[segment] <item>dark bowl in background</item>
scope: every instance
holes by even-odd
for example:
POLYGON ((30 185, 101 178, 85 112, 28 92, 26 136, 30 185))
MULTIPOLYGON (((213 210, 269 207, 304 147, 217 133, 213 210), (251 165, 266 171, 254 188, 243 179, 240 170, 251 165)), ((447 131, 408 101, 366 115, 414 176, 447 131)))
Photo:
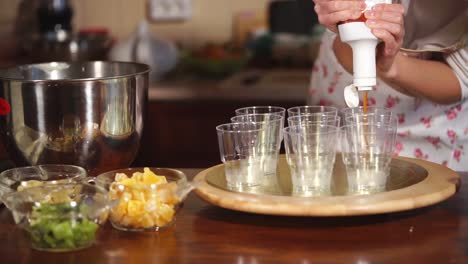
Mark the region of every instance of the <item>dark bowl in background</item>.
POLYGON ((84 61, 107 60, 109 52, 112 46, 114 41, 106 31, 97 29, 93 30, 82 31, 76 34, 64 35, 37 35, 22 43, 22 49, 25 56, 30 62, 34 63, 56 61, 84 61))

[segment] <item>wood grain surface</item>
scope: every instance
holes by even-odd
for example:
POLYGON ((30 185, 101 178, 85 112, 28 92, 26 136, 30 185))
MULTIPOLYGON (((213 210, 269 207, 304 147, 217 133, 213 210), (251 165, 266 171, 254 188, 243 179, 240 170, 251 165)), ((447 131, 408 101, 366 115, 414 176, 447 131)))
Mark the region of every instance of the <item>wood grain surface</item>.
MULTIPOLYGON (((175 225, 161 232, 147 233, 129 233, 116 230, 109 225, 103 227, 96 245, 81 251, 69 253, 48 253, 36 251, 29 248, 28 241, 23 237, 20 229, 15 226, 8 210, 0 206, 0 263, 5 264, 28 263, 84 263, 88 264, 101 263, 205 263, 240 263, 251 264, 274 263, 423 263, 468 263, 468 184, 462 182, 459 191, 451 198, 435 205, 405 212, 364 216, 336 217, 305 217, 271 216, 246 213, 225 209, 205 203, 194 194, 190 194, 178 216, 175 225)), ((202 170, 182 170, 191 178, 202 170)), ((468 177, 468 173, 463 173, 462 177, 468 177)))
MULTIPOLYGON (((300 197, 239 192, 229 191, 211 183, 206 179, 224 177, 224 165, 220 165, 209 168, 199 173, 194 180, 201 183, 195 192, 205 201, 224 208, 247 212, 274 215, 305 216, 346 216, 376 214, 394 212, 415 209, 441 202, 454 194, 459 183, 459 177, 457 173, 441 165, 421 160, 406 158, 396 158, 400 166, 407 164, 416 164, 427 170, 427 177, 420 181, 407 187, 384 192, 367 195, 351 195, 308 197, 300 197)), ((279 160, 279 174, 289 177, 288 165, 283 154, 279 160)), ((411 170, 401 171, 409 175, 392 175, 400 181, 408 181, 404 178, 422 176, 411 174, 411 170)), ((345 175, 343 166, 339 166, 339 169, 334 171, 335 174, 345 175)))

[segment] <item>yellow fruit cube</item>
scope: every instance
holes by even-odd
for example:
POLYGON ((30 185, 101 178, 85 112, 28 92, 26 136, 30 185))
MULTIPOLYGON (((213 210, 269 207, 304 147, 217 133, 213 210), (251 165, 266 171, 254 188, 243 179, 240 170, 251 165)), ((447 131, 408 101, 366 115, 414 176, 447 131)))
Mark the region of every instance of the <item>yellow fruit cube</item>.
POLYGON ((140 172, 134 172, 132 176, 132 180, 133 179, 137 182, 142 182, 143 180, 143 176, 144 174, 140 172))
POLYGON ((175 213, 175 211, 173 207, 167 204, 162 203, 162 204, 159 205, 158 211, 158 215, 167 222, 169 222, 172 220, 175 213))
POLYGON ((128 212, 128 216, 132 217, 139 216, 140 216, 145 213, 144 206, 144 202, 137 200, 130 200, 128 203, 128 209, 127 207, 128 212))
POLYGON ((111 210, 111 219, 114 221, 120 221, 123 217, 127 215, 127 211, 128 203, 124 202, 120 202, 119 205, 111 210))
POLYGON ((142 218, 142 227, 145 228, 150 228, 154 226, 155 224, 153 219, 150 214, 146 213, 142 218))
POLYGON ((143 181, 146 184, 158 184, 165 183, 167 182, 165 176, 159 176, 157 175, 148 168, 144 168, 143 181))
POLYGON ((119 181, 119 184, 126 186, 132 186, 136 184, 136 180, 132 178, 127 178, 129 179, 125 179, 121 181, 119 181))
POLYGON ((155 220, 155 222, 158 227, 162 227, 166 225, 167 223, 168 222, 161 217, 157 217, 155 220))

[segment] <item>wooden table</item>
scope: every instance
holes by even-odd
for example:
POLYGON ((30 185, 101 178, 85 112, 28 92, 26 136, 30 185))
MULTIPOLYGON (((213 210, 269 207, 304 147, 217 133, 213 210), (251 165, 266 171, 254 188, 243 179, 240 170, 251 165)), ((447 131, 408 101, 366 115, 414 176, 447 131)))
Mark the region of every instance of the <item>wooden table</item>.
MULTIPOLYGON (((31 250, 19 229, 15 227, 10 214, 5 208, 0 208, 0 264, 17 263, 139 263, 224 263, 254 264, 267 263, 354 263, 358 264, 377 263, 468 263, 468 183, 462 182, 460 190, 454 197, 437 205, 408 212, 358 217, 320 218, 282 217, 248 214, 215 207, 202 201, 194 193, 190 194, 173 227, 157 233, 128 233, 115 230, 109 225, 104 227, 96 245, 88 249, 72 253, 48 253, 31 250)), ((184 169, 188 176, 192 177, 201 170, 191 169, 184 169)), ((468 173, 461 173, 462 178, 468 177, 468 173)))

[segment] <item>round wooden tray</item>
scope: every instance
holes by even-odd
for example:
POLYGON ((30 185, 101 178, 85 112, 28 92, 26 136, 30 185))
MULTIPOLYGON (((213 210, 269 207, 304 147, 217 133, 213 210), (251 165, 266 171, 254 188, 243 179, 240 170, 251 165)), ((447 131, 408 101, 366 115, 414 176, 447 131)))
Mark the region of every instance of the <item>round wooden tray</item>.
POLYGON ((378 193, 363 195, 346 195, 347 184, 344 166, 339 155, 337 156, 332 179, 332 194, 327 196, 309 197, 299 197, 291 195, 291 187, 289 168, 284 155, 280 155, 278 166, 278 188, 261 188, 239 191, 233 191, 227 188, 226 184, 223 164, 206 169, 195 176, 194 181, 198 183, 195 193, 204 200, 210 203, 224 208, 246 212, 273 215, 306 216, 348 216, 387 213, 415 209, 435 204, 444 200, 455 194, 460 184, 460 178, 457 173, 441 165, 422 160, 398 157, 392 160, 390 175, 387 182, 386 191, 378 193))

